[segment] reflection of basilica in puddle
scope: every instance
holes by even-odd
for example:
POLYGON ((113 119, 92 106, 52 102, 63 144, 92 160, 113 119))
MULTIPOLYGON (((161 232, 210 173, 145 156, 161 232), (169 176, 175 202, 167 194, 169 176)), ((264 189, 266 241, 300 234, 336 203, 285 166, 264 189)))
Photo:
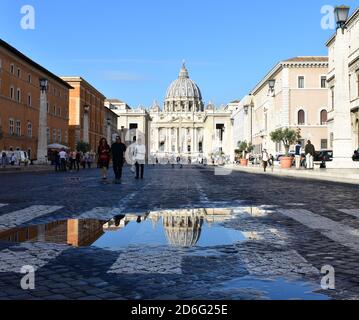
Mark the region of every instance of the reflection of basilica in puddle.
POLYGON ((93 246, 111 249, 118 249, 132 245, 168 245, 179 247, 207 246, 231 244, 245 239, 241 232, 223 227, 218 224, 232 218, 233 209, 184 209, 181 210, 154 211, 142 215, 130 214, 115 217, 109 221, 104 221, 91 219, 83 220, 72 219, 65 221, 52 222, 45 225, 32 226, 2 231, 0 229, 0 241, 11 242, 45 242, 61 244, 66 244, 77 247, 93 246))

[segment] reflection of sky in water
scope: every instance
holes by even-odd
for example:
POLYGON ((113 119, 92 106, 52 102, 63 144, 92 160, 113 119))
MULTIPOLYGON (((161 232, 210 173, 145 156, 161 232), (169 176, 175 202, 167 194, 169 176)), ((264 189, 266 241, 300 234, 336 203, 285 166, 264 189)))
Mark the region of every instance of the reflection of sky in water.
POLYGON ((306 282, 296 281, 290 281, 280 278, 272 280, 268 280, 246 277, 225 282, 221 290, 225 291, 230 290, 239 290, 239 289, 255 291, 259 295, 260 299, 281 300, 329 300, 330 298, 322 294, 313 293, 313 292, 322 288, 319 286, 315 286, 306 282))
MULTIPOLYGON (((126 247, 132 245, 146 246, 147 245, 153 246, 160 245, 169 245, 169 241, 167 240, 166 233, 161 220, 159 220, 155 228, 150 220, 147 220, 137 224, 135 221, 130 222, 125 228, 116 231, 106 232, 102 237, 92 244, 92 246, 114 250, 126 247)), ((204 222, 201 228, 201 234, 196 246, 204 247, 222 245, 230 245, 236 242, 245 240, 245 238, 241 232, 214 224, 210 225, 204 222)))

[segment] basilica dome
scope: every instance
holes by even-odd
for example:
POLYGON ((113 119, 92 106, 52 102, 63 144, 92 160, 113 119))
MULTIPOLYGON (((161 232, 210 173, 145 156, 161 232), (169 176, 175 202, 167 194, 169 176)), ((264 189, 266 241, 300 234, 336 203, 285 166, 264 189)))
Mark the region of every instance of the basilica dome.
POLYGON ((165 111, 170 112, 200 112, 204 111, 201 92, 199 88, 194 81, 189 78, 189 74, 184 62, 180 71, 179 76, 169 87, 166 94, 165 103, 165 111))

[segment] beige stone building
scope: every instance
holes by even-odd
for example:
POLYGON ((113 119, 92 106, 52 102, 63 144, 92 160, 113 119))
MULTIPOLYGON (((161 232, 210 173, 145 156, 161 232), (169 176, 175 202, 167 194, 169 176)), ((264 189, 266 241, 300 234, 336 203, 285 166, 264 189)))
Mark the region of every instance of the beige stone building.
POLYGON ((328 74, 329 100, 329 113, 328 117, 329 129, 329 137, 330 145, 334 153, 334 161, 328 165, 332 168, 359 168, 359 163, 352 162, 353 151, 359 148, 359 8, 357 8, 344 24, 345 29, 338 28, 336 34, 328 41, 327 45, 329 53, 329 70, 328 74))
POLYGON ((317 149, 328 149, 327 114, 329 109, 328 104, 327 85, 328 57, 309 57, 297 57, 280 62, 261 80, 248 96, 243 98, 233 115, 235 124, 240 125, 240 129, 235 129, 236 135, 240 141, 252 142, 255 147, 254 153, 260 154, 264 148, 273 154, 284 152, 284 146, 271 141, 270 133, 279 128, 290 128, 295 129, 300 128, 303 142, 310 139, 317 149), (274 87, 269 86, 274 84, 274 87))
POLYGON ((194 81, 190 79, 187 68, 183 64, 178 77, 169 87, 166 94, 163 111, 156 101, 148 110, 142 106, 134 110, 120 100, 108 100, 107 103, 114 105, 113 110, 119 115, 118 126, 127 143, 131 143, 133 136, 142 132, 145 138, 149 158, 167 159, 181 157, 195 161, 204 158, 210 159, 214 156, 221 154, 229 159, 234 159, 233 135, 231 113, 233 106, 224 106, 218 109, 210 102, 206 107, 203 101, 201 91, 194 81))

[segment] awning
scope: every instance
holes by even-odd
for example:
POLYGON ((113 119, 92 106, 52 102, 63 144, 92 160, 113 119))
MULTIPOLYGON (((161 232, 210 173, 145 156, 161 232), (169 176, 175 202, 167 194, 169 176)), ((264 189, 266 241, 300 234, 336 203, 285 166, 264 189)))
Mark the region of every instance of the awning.
POLYGON ((52 144, 48 145, 48 149, 69 149, 68 147, 60 144, 54 143, 56 144, 52 144))

